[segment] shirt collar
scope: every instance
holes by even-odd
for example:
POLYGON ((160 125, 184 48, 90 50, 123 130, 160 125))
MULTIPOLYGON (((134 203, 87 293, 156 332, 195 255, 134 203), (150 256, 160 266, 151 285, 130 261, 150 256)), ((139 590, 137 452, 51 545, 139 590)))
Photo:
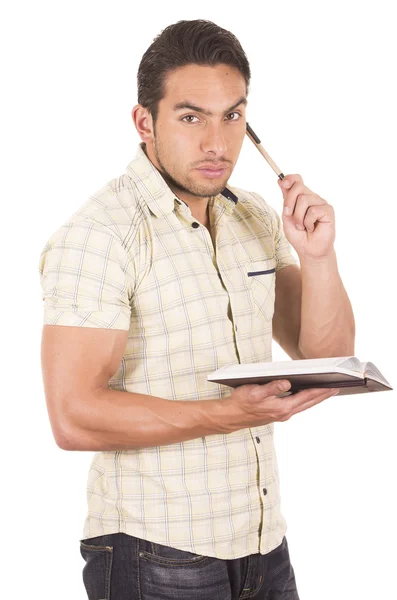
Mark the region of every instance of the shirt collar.
MULTIPOLYGON (((176 199, 175 195, 166 182, 160 173, 147 156, 143 150, 144 144, 142 141, 138 146, 135 158, 126 167, 128 175, 133 179, 139 190, 142 194, 151 212, 158 217, 162 218, 171 213, 174 209, 176 199)), ((230 201, 235 205, 238 201, 238 197, 226 186, 223 191, 217 196, 222 196, 230 201)))

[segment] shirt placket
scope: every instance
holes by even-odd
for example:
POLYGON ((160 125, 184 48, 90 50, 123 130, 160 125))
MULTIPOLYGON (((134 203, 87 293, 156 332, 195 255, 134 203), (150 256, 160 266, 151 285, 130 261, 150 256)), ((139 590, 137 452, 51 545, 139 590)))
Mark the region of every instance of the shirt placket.
MULTIPOLYGON (((262 432, 260 427, 246 428, 249 430, 252 442, 255 447, 255 451, 257 458, 257 463, 259 472, 258 483, 258 489, 261 499, 261 512, 259 532, 259 543, 261 546, 262 533, 266 531, 268 524, 264 522, 264 514, 270 514, 268 509, 272 501, 268 494, 268 484, 265 484, 266 471, 266 467, 272 468, 271 461, 272 449, 268 447, 267 441, 265 436, 261 436, 262 432), (263 469, 260 465, 264 465, 263 469)), ((233 322, 233 329, 237 353, 240 356, 238 349, 238 325, 233 314, 232 305, 232 301, 230 297, 230 290, 225 286, 228 292, 229 296, 230 316, 233 322)), ((221 218, 226 211, 226 217, 228 212, 224 207, 218 207, 214 210, 213 219, 216 224, 217 232, 220 233, 222 227, 221 218)), ((221 266, 219 265, 218 269, 219 275, 222 281, 221 266)), ((216 234, 215 240, 219 237, 216 234)))

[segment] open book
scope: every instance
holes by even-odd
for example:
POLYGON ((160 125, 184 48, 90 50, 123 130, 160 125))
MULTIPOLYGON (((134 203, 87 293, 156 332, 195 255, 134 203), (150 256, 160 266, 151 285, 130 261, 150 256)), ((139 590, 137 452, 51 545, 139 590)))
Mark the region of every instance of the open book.
POLYGON ((286 396, 304 389, 315 388, 340 388, 340 395, 368 392, 392 390, 391 386, 373 363, 369 362, 361 362, 355 357, 333 357, 325 358, 244 364, 236 364, 218 369, 207 376, 207 380, 213 382, 233 387, 249 383, 264 384, 276 379, 288 379, 291 384, 291 389, 278 395, 286 396))

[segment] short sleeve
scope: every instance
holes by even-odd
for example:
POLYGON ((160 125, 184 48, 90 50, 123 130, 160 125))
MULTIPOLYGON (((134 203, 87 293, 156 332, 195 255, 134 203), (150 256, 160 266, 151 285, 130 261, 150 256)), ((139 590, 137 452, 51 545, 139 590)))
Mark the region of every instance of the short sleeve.
POLYGON ((39 268, 44 306, 44 324, 129 330, 130 324, 130 299, 132 295, 132 283, 130 279, 129 257, 120 239, 107 227, 88 219, 84 219, 74 222, 69 222, 54 233, 48 241, 41 254, 39 268))
POLYGON ((274 247, 274 251, 276 262, 276 271, 293 264, 300 264, 294 255, 295 251, 285 236, 281 219, 275 209, 271 206, 257 193, 251 192, 251 193, 258 202, 257 208, 259 208, 265 225, 269 228, 269 217, 271 222, 270 226, 272 232, 274 247))
POLYGON ((292 247, 285 236, 283 229, 282 222, 277 212, 271 207, 273 224, 273 230, 275 246, 276 270, 279 270, 287 266, 294 264, 298 264, 298 260, 294 257, 293 252, 294 252, 292 247))

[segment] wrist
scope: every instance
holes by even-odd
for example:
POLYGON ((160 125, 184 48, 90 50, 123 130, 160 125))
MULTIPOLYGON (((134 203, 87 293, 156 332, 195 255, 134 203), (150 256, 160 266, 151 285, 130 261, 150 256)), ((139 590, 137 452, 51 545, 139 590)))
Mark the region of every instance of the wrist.
POLYGON ((230 404, 228 401, 230 396, 225 398, 202 401, 199 419, 200 421, 205 423, 205 425, 212 434, 225 434, 233 432, 235 430, 231 422, 233 417, 230 404))
POLYGON ((316 257, 308 255, 298 255, 299 260, 301 268, 327 268, 331 267, 336 266, 337 262, 336 257, 336 253, 333 247, 332 250, 327 254, 323 256, 316 257))

